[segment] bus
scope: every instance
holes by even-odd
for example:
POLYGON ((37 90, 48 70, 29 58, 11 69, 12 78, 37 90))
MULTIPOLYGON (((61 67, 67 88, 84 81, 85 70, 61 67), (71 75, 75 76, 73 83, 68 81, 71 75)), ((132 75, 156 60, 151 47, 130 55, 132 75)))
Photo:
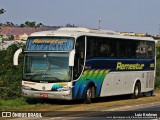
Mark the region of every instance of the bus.
POLYGON ((91 103, 92 98, 120 95, 131 95, 132 98, 137 98, 144 93, 149 93, 153 95, 154 86, 155 82, 155 74, 156 76, 155 67, 156 69, 155 43, 154 39, 150 37, 124 36, 119 34, 116 32, 108 30, 91 29, 87 28, 75 27, 71 28, 69 27, 65 28, 66 27, 51 31, 44 31, 33 33, 28 37, 25 50, 20 49, 15 52, 13 62, 14 60, 14 65, 18 65, 18 57, 21 52, 24 54, 22 88, 23 97, 32 98, 59 99, 67 100, 84 99, 86 103, 91 103))

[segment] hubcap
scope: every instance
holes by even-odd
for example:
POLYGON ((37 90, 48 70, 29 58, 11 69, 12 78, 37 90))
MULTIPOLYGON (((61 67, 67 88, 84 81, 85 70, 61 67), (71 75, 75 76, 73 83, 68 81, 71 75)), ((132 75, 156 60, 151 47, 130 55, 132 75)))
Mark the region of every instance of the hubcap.
POLYGON ((137 86, 135 90, 135 95, 138 96, 139 91, 137 86))
POLYGON ((91 89, 88 89, 87 92, 87 98, 89 98, 90 100, 91 96, 91 89))

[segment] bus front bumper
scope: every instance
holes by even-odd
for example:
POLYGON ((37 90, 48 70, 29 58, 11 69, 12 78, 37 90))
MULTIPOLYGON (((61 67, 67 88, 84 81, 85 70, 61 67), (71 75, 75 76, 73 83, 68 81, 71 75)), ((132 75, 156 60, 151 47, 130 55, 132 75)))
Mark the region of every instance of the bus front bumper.
POLYGON ((24 97, 31 98, 38 98, 53 99, 57 99, 68 100, 72 100, 72 96, 71 92, 72 94, 71 90, 67 91, 38 91, 28 90, 22 89, 22 94, 24 97))

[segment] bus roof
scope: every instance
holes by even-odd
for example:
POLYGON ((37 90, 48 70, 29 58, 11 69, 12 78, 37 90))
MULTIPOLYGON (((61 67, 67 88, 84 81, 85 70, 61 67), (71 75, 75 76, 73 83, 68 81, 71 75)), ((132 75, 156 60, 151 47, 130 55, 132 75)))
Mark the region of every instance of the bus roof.
POLYGON ((127 36, 121 35, 114 31, 108 30, 91 29, 87 28, 79 27, 65 27, 63 28, 62 28, 55 30, 36 32, 31 34, 30 36, 59 36, 68 37, 72 37, 76 38, 80 36, 90 36, 105 37, 116 38, 131 39, 143 40, 156 41, 151 37, 145 37, 131 36, 127 36))

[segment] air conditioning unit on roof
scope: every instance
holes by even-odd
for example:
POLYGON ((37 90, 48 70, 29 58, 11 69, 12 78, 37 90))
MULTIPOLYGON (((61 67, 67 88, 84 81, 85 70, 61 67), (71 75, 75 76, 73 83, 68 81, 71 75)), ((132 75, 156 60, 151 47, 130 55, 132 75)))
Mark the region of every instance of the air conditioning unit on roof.
POLYGON ((57 30, 70 31, 83 32, 91 33, 104 34, 116 34, 116 32, 115 31, 107 30, 96 29, 92 29, 80 27, 63 27, 65 28, 61 28, 57 30))

